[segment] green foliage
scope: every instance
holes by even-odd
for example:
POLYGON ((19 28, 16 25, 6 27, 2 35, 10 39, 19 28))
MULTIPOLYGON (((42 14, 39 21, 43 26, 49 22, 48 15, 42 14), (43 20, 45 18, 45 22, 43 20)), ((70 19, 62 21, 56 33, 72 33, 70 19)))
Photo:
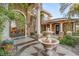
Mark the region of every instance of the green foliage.
POLYGON ((7 18, 8 20, 8 17, 4 15, 0 15, 0 32, 1 34, 5 26, 4 25, 4 24, 6 20, 7 18))
POLYGON ((63 13, 64 13, 67 14, 65 15, 69 18, 73 17, 74 16, 78 16, 79 18, 79 4, 75 3, 71 4, 73 3, 64 3, 60 4, 60 12, 63 13), (68 12, 66 12, 66 13, 65 12, 68 8, 68 12))
POLYGON ((7 52, 2 48, 0 48, 0 56, 9 56, 12 55, 8 52, 7 52))
POLYGON ((31 35, 35 35, 35 33, 33 32, 31 32, 31 35))
POLYGON ((33 9, 35 5, 32 3, 12 3, 10 4, 9 5, 9 9, 17 9, 25 11, 25 15, 26 14, 28 9, 32 11, 32 9, 33 9))
MULTIPOLYGON (((0 56, 10 56, 12 54, 4 50, 4 48, 0 47, 0 56)), ((1 39, 0 42, 1 46, 3 42, 1 39)))
POLYGON ((36 35, 37 33, 37 31, 33 31, 35 32, 31 32, 31 35, 36 35))
POLYGON ((20 29, 24 29, 25 25, 25 19, 24 15, 21 14, 17 12, 15 12, 15 19, 16 23, 20 29), (18 18, 18 16, 19 16, 19 17, 18 18))
POLYGON ((47 36, 47 33, 45 32, 43 32, 43 36, 47 36))
MULTIPOLYGON (((12 10, 7 10, 7 9, 5 9, 6 8, 0 7, 0 15, 2 17, 2 16, 7 16, 9 20, 12 20, 15 19, 15 15, 14 14, 16 13, 13 11, 12 10)), ((7 18, 6 18, 7 21, 7 18)), ((3 17, 4 18, 4 17, 3 17)))
POLYGON ((17 12, 11 10, 8 10, 2 7, 0 7, 0 36, 4 29, 5 25, 4 25, 6 21, 9 21, 9 20, 15 20, 16 21, 16 23, 20 23, 18 24, 19 25, 19 28, 24 28, 25 25, 24 16, 21 14, 17 12), (16 21, 17 20, 17 21, 16 21))
POLYGON ((72 35, 73 36, 79 36, 79 32, 75 33, 77 32, 73 32, 72 35))
POLYGON ((3 43, 1 44, 14 44, 14 40, 5 40, 1 42, 3 43))
POLYGON ((15 18, 15 12, 10 10, 8 10, 5 15, 6 15, 11 19, 9 20, 14 20, 15 18))
POLYGON ((43 17, 44 17, 44 11, 41 11, 41 12, 40 16, 43 17))
POLYGON ((63 39, 60 40, 60 44, 67 45, 73 47, 75 46, 76 42, 75 38, 71 37, 73 36, 65 35, 63 39))
MULTIPOLYGON (((3 47, 0 47, 0 56, 10 56, 12 54, 9 52, 5 51, 3 47)), ((5 41, 0 40, 0 44, 3 45, 9 44, 13 44, 15 42, 12 40, 3 40, 5 41)))
POLYGON ((2 41, 0 38, 0 43, 1 45, 2 41))
POLYGON ((4 26, 3 23, 5 20, 5 14, 4 16, 5 9, 2 7, 0 7, 0 34, 2 31, 4 26))
MULTIPOLYGON (((10 14, 9 10, 6 9, 2 7, 0 7, 0 33, 3 33, 1 32, 3 31, 5 26, 4 23, 8 20, 10 20, 10 16, 7 16, 10 14)), ((1 35, 2 34, 0 34, 0 35, 1 35)))

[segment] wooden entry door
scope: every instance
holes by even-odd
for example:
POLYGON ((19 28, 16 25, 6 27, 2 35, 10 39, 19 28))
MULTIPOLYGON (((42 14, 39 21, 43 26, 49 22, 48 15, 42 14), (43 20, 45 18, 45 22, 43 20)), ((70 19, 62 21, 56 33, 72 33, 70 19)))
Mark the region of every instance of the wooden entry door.
POLYGON ((59 34, 60 30, 60 25, 58 24, 56 24, 56 34, 59 34))

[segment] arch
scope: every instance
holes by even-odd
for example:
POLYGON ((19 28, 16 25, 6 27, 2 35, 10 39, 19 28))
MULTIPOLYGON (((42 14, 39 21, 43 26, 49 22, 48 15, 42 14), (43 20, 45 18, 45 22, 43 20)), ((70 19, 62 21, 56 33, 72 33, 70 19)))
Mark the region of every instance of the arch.
POLYGON ((25 18, 26 21, 26 14, 25 16, 24 12, 21 11, 16 9, 13 9, 13 11, 21 13, 25 18))
POLYGON ((26 16, 23 11, 16 9, 11 10, 17 12, 18 12, 24 16, 25 20, 25 36, 27 36, 27 25, 26 20, 26 16))

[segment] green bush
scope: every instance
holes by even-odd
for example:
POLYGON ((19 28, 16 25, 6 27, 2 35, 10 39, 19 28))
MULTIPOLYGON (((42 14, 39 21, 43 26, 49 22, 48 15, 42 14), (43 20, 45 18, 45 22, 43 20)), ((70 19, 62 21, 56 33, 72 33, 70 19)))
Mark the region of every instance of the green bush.
POLYGON ((3 43, 1 44, 5 44, 3 45, 8 44, 14 44, 14 40, 5 40, 1 42, 3 43))
POLYGON ((73 32, 72 35, 73 36, 79 36, 79 32, 75 33, 77 32, 73 32))
MULTIPOLYGON (((5 51, 4 47, 0 47, 0 56, 11 56, 11 53, 7 51, 5 51)), ((5 41, 0 40, 0 44, 1 46, 5 46, 7 44, 13 44, 15 42, 12 40, 3 40, 5 41)))
POLYGON ((60 40, 60 44, 67 45, 73 47, 76 45, 76 41, 75 38, 71 37, 73 36, 65 35, 63 39, 60 40))
POLYGON ((30 33, 31 35, 35 35, 35 33, 33 32, 30 33))
POLYGON ((9 56, 12 55, 8 52, 7 52, 2 48, 0 48, 0 56, 9 56))
POLYGON ((46 32, 45 32, 43 32, 43 36, 45 36, 46 38, 47 34, 46 32))
POLYGON ((0 40, 0 45, 2 42, 2 40, 0 40))

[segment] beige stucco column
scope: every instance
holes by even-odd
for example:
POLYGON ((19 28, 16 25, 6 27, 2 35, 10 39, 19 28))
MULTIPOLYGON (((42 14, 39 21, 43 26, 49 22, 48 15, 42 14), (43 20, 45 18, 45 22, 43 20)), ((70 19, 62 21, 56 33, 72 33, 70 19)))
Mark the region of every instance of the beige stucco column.
POLYGON ((63 23, 60 23, 60 32, 63 32, 63 23))
POLYGON ((76 32, 76 23, 74 21, 73 26, 73 32, 76 32))
POLYGON ((50 22, 50 31, 52 31, 52 24, 50 22))
POLYGON ((25 20, 25 37, 27 37, 27 26, 26 17, 25 20))
POLYGON ((29 11, 27 9, 27 18, 26 16, 27 20, 27 30, 26 28, 27 32, 27 36, 30 36, 30 17, 31 19, 29 11))
POLYGON ((37 15, 37 31, 38 37, 39 37, 41 33, 41 29, 40 18, 40 14, 41 8, 40 7, 40 3, 38 4, 37 15))
POLYGON ((63 23, 60 23, 60 28, 59 37, 62 39, 64 35, 63 28, 63 23))

